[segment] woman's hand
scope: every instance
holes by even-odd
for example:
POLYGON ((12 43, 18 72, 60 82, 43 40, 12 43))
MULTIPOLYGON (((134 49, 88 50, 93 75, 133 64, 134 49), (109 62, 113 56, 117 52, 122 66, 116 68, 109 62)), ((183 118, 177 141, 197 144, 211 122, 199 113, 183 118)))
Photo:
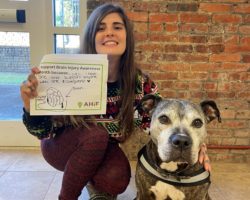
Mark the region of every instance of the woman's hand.
POLYGON ((205 170, 210 172, 211 170, 211 166, 209 158, 207 152, 207 147, 205 143, 204 142, 201 146, 201 148, 199 154, 199 162, 204 165, 205 170))
POLYGON ((22 83, 20 87, 21 98, 22 98, 25 110, 28 112, 30 111, 30 99, 32 99, 38 95, 37 91, 38 81, 35 75, 40 73, 40 71, 37 67, 33 67, 31 70, 31 72, 28 77, 27 80, 22 83))

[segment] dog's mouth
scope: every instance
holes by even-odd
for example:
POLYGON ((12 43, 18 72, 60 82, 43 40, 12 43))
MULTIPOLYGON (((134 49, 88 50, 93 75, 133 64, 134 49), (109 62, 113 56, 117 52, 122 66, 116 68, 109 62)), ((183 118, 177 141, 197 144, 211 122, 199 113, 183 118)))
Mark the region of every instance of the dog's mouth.
POLYGON ((175 162, 176 167, 171 169, 169 168, 164 167, 164 163, 161 164, 160 168, 157 169, 157 170, 161 175, 166 177, 170 175, 177 175, 181 173, 187 169, 188 169, 189 165, 187 162, 175 162))

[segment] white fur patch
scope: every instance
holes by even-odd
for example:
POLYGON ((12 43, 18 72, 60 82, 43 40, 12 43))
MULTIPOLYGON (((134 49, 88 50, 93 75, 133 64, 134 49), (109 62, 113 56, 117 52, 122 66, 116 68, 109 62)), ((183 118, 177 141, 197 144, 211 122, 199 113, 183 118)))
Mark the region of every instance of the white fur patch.
POLYGON ((178 165, 177 164, 179 163, 175 162, 172 161, 167 163, 165 162, 161 163, 160 167, 163 169, 164 169, 168 171, 173 172, 177 170, 178 169, 178 165))
POLYGON ((168 198, 166 197, 170 197, 173 200, 184 200, 185 196, 183 192, 177 189, 173 186, 160 181, 157 181, 156 184, 157 185, 151 186, 150 191, 151 191, 155 194, 156 200, 162 200, 168 198))

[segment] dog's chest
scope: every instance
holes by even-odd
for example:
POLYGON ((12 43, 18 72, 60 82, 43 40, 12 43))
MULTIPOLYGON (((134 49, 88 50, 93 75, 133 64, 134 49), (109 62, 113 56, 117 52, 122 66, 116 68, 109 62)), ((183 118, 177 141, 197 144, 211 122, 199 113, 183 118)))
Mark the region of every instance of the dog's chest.
POLYGON ((184 200, 185 196, 185 195, 182 191, 177 189, 177 188, 173 186, 168 184, 161 181, 157 181, 155 185, 151 186, 151 188, 149 190, 154 194, 155 198, 155 200, 184 200))

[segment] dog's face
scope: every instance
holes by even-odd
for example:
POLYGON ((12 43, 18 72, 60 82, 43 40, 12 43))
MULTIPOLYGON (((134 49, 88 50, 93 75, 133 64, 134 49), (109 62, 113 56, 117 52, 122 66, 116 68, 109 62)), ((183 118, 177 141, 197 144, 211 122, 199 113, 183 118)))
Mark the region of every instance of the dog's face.
POLYGON ((207 132, 206 131, 206 123, 211 121, 216 118, 220 121, 219 111, 216 105, 213 101, 209 101, 203 102, 199 105, 191 104, 193 103, 187 101, 174 99, 168 99, 164 100, 158 97, 151 95, 142 100, 142 106, 144 110, 149 112, 151 116, 150 135, 154 143, 156 144, 159 156, 162 162, 168 163, 172 161, 174 162, 181 163, 185 162, 191 165, 197 162, 200 146, 205 140, 207 132))

